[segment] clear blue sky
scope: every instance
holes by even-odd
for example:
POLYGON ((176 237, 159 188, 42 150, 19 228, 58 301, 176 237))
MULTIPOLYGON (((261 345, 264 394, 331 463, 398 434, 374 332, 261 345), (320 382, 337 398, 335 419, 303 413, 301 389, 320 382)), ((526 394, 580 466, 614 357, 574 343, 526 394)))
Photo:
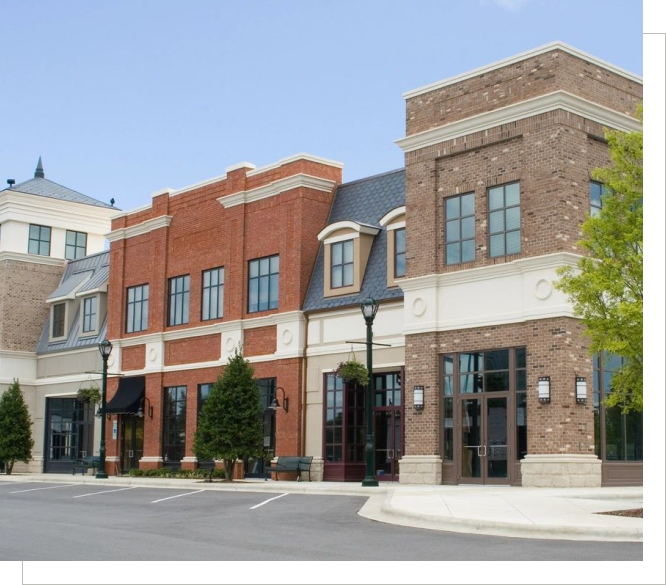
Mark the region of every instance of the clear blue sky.
POLYGON ((403 166, 402 152, 392 141, 404 135, 404 92, 558 39, 642 76, 642 3, 623 0, 373 0, 140 1, 111 2, 0 0, 0 189, 10 177, 20 182, 31 177, 39 154, 43 156, 46 177, 106 202, 113 196, 120 208, 129 209, 150 202, 150 193, 162 187, 177 188, 224 173, 225 167, 245 160, 261 166, 301 151, 344 162, 346 182, 403 166))

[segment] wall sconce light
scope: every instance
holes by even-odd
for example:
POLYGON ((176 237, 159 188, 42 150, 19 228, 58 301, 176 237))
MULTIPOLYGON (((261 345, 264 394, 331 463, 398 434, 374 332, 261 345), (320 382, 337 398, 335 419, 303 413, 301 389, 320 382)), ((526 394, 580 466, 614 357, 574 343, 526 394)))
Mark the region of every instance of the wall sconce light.
POLYGON ((149 418, 153 419, 153 409, 152 405, 150 401, 147 397, 144 397, 142 401, 142 405, 141 404, 139 407, 136 414, 138 418, 143 418, 144 416, 144 411, 142 407, 143 404, 144 407, 146 402, 148 403, 147 411, 149 418))
POLYGON ((582 404, 587 403, 587 385, 585 377, 576 376, 576 399, 577 403, 582 404))
POLYGON ((276 387, 276 393, 271 403, 269 408, 273 410, 278 410, 281 406, 287 413, 288 411, 289 400, 286 395, 285 390, 281 387, 276 387), (283 402, 282 406, 278 401, 277 394, 279 389, 282 392, 283 402))
POLYGON ((414 386, 413 393, 413 401, 415 410, 422 410, 424 407, 424 386, 414 386))
POLYGON ((543 376, 538 378, 538 394, 539 402, 544 403, 550 403, 550 376, 543 376))

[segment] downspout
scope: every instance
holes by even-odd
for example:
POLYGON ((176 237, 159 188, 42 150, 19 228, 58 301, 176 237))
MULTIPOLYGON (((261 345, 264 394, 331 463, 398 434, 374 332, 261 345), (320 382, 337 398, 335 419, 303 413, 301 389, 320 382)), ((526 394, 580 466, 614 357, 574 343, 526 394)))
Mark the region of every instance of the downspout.
POLYGON ((301 406, 302 410, 301 419, 301 445, 300 452, 302 456, 306 455, 305 451, 307 422, 307 406, 306 402, 307 390, 307 358, 308 336, 308 316, 304 311, 303 315, 305 320, 304 325, 303 347, 302 370, 301 399, 301 406))

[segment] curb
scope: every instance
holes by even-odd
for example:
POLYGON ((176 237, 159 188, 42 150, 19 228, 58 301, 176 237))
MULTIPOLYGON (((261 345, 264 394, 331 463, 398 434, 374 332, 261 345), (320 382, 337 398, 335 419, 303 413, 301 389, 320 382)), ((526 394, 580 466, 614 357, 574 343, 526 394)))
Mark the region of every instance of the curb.
POLYGON ((626 542, 643 542, 643 528, 624 529, 614 528, 533 525, 527 525, 512 523, 433 516, 411 512, 390 506, 392 492, 382 495, 376 495, 371 497, 363 508, 359 511, 359 515, 369 519, 392 524, 434 530, 471 534, 508 537, 556 540, 601 541, 626 542))

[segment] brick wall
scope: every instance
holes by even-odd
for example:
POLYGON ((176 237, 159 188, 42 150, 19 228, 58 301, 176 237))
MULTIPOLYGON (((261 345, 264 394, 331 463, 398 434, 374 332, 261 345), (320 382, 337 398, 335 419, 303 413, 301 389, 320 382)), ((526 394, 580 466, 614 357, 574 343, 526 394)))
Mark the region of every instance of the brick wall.
POLYGON ((276 351, 277 335, 277 326, 270 326, 268 327, 254 328, 245 330, 243 337, 243 354, 246 356, 251 356, 268 355, 272 354, 276 351))
POLYGON ((5 350, 34 352, 51 307, 45 302, 47 298, 59 285, 65 266, 56 266, 11 260, 2 260, 0 264, 0 348, 5 350))
POLYGON ((146 345, 136 345, 138 346, 127 347, 123 348, 121 356, 122 356, 122 370, 127 371, 140 370, 145 367, 146 349, 146 345))
POLYGON ((218 334, 170 341, 165 342, 164 355, 164 361, 165 365, 187 364, 201 362, 219 360, 221 353, 221 336, 218 334))
POLYGON ((527 350, 527 410, 528 454, 594 454, 594 424, 591 386, 588 390, 588 402, 584 405, 576 404, 574 376, 584 376, 592 384, 592 364, 581 321, 569 318, 556 318, 516 324, 412 335, 406 337, 406 357, 405 388, 421 385, 425 385, 425 405, 422 411, 413 411, 413 395, 408 390, 405 394, 405 455, 440 455, 442 426, 440 411, 442 390, 441 377, 441 356, 446 353, 468 352, 525 346, 527 350), (538 400, 538 376, 551 376, 551 403, 542 405, 538 400))

